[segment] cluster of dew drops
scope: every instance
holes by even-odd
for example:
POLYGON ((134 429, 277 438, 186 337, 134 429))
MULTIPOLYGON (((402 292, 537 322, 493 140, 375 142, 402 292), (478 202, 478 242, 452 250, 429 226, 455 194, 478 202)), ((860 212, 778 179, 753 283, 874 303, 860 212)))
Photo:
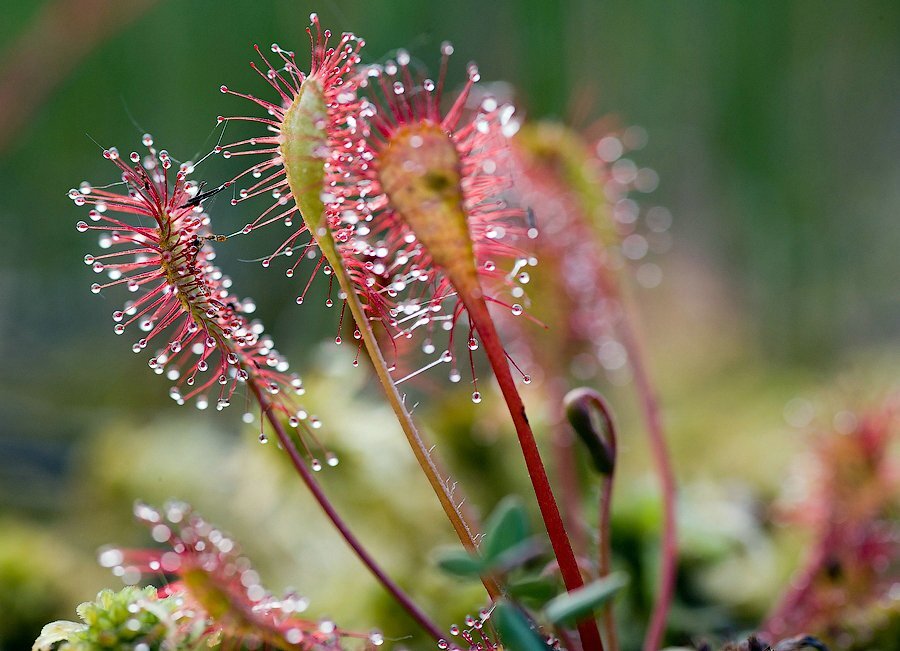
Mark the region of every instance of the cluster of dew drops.
MULTIPOLYGON (((173 160, 166 150, 155 151, 153 135, 146 133, 142 137, 142 144, 150 151, 143 158, 136 152, 130 153, 129 158, 133 163, 141 163, 154 182, 161 182, 159 167, 170 169, 173 160)), ((119 281, 124 273, 114 265, 106 266, 90 253, 84 256, 85 264, 91 266, 95 274, 105 272, 111 281, 119 281)), ((125 317, 137 313, 133 301, 127 301, 122 309, 113 312, 114 333, 121 336, 125 331, 125 325, 121 323, 125 317)), ((69 190, 68 197, 78 206, 83 206, 95 187, 85 180, 79 187, 69 190)), ((320 420, 301 409, 290 417, 289 423, 292 428, 298 427, 301 420, 308 420, 310 428, 318 429, 322 426, 320 420)), ((173 368, 166 371, 163 358, 154 358, 148 363, 157 375, 166 373, 168 379, 173 381, 179 378, 179 371, 173 368)), ((108 249, 119 242, 120 236, 114 229, 100 234, 98 244, 101 249, 108 249)), ((109 208, 104 201, 98 199, 88 217, 93 221, 100 221, 109 208)), ((212 277, 226 290, 231 287, 231 280, 215 268, 212 277)), ((246 315, 253 313, 256 307, 251 298, 240 300, 241 314, 246 315)), ((183 178, 194 172, 196 165, 190 160, 179 165, 179 175, 183 178)), ((138 322, 139 329, 145 333, 153 330, 155 323, 150 319, 144 319, 138 322)), ((290 381, 296 395, 303 395, 305 391, 299 378, 294 376, 290 381)), ((189 181, 184 185, 189 197, 195 196, 201 189, 196 183, 189 181)), ((103 157, 109 160, 116 160, 120 155, 117 148, 112 147, 103 151, 103 157)), ((185 402, 178 387, 173 387, 168 394, 180 405, 185 402)), ((195 404, 198 409, 203 410, 209 406, 209 399, 203 395, 199 395, 195 404)), ((259 336, 263 335, 262 325, 257 322, 247 324, 248 330, 259 336)), ((141 339, 132 346, 132 351, 137 354, 147 346, 147 339, 141 339)), ((199 226, 208 226, 209 218, 204 212, 195 217, 199 226)), ((274 363, 278 372, 285 372, 288 366, 282 358, 274 363)), ((78 221, 76 228, 81 234, 91 229, 85 221, 78 221)), ((222 410, 230 404, 229 399, 219 398, 216 404, 217 410, 222 410)), ((241 418, 247 425, 255 421, 255 415, 247 411, 241 418)), ((130 279, 126 288, 133 293, 140 289, 139 283, 130 279)), ((261 341, 264 348, 274 350, 274 343, 268 336, 261 341)), ((280 388, 277 383, 272 383, 266 388, 271 395, 278 394, 280 388)), ((337 465, 338 460, 332 453, 326 458, 329 466, 337 465)), ((201 355, 204 343, 195 343, 193 353, 201 355)), ((236 353, 229 353, 227 362, 233 366, 237 361, 236 353)), ((103 286, 95 282, 91 287, 92 293, 99 294, 103 286)), ((198 363, 198 371, 205 371, 208 363, 204 359, 198 363)), ((173 353, 180 352, 180 344, 173 342, 170 347, 173 353)), ((209 337, 204 345, 211 348, 216 343, 209 337)), ((322 468, 321 462, 314 460, 313 466, 316 471, 322 468)), ((265 444, 268 440, 265 434, 260 434, 260 442, 265 444)), ((207 251, 207 259, 212 260, 214 255, 207 251)), ((245 379, 247 372, 241 372, 241 379, 245 379)), ((138 256, 136 262, 142 261, 142 256, 138 256)))
MULTIPOLYGON (((433 304, 411 301, 391 309, 391 316, 399 322, 408 319, 415 319, 413 323, 398 334, 408 339, 412 338, 417 328, 440 322, 440 329, 448 333, 458 326, 445 312, 445 307, 440 303, 433 304)), ((530 274, 527 269, 538 264, 537 257, 517 258, 511 270, 505 276, 505 281, 510 286, 508 290, 514 300, 523 300, 526 296, 525 286, 530 282, 530 274)), ((398 384, 440 364, 454 362, 455 358, 450 350, 444 350, 437 358, 418 369, 397 380, 398 384)), ((433 355, 437 350, 431 335, 422 340, 421 349, 425 355, 433 355)), ((523 316, 525 308, 521 302, 514 302, 507 308, 513 317, 523 316)), ((458 383, 462 380, 462 374, 454 363, 448 374, 449 382, 458 383)), ((480 346, 476 337, 470 333, 466 339, 466 348, 471 352, 478 350, 480 346)), ((497 264, 489 259, 480 264, 484 273, 491 274, 497 270, 497 264)), ((520 371, 521 380, 526 385, 532 382, 531 374, 520 371)), ((472 394, 472 401, 477 404, 482 401, 482 394, 476 389, 472 394)), ((358 331, 353 335, 359 339, 358 331)), ((339 337, 335 342, 341 344, 339 337)))
MULTIPOLYGON (((219 562, 232 567, 223 567, 227 572, 240 571, 240 582, 246 589, 246 595, 254 602, 253 611, 279 612, 286 619, 303 612, 309 607, 309 599, 292 590, 287 591, 282 597, 276 598, 266 592, 259 580, 259 574, 249 566, 244 557, 236 556, 236 544, 228 535, 202 520, 188 521, 191 515, 191 508, 185 503, 173 501, 166 504, 161 511, 140 502, 134 505, 134 513, 137 519, 150 527, 152 539, 159 544, 172 542, 173 530, 186 525, 196 530, 200 537, 192 545, 200 552, 209 547, 209 552, 223 556, 219 562)), ((129 563, 126 555, 121 549, 114 547, 105 547, 98 552, 98 560, 101 566, 108 568, 128 585, 135 585, 142 580, 141 570, 129 563)), ((147 564, 149 569, 163 574, 176 571, 182 565, 178 555, 187 551, 186 543, 178 539, 172 551, 164 553, 147 564)), ((318 633, 331 638, 343 634, 332 619, 320 619, 317 626, 318 633)), ((286 641, 291 644, 301 644, 305 634, 298 628, 292 628, 284 632, 286 641)), ((372 629, 364 638, 375 647, 384 645, 385 637, 379 629, 372 629)))
MULTIPOLYGON (((463 649, 470 651, 497 651, 503 647, 499 642, 493 641, 485 630, 485 624, 490 618, 492 609, 482 609, 477 617, 468 614, 464 619, 464 627, 454 624, 448 629, 452 639, 440 639, 435 646, 442 651, 459 651, 463 649), (457 638, 464 641, 467 645, 463 648, 456 642, 457 638)), ((552 636, 545 639, 549 648, 557 650, 561 649, 559 640, 552 636)))
POLYGON ((647 288, 656 288, 662 281, 662 271, 656 263, 648 260, 649 254, 663 254, 670 250, 673 241, 670 232, 673 219, 670 211, 662 206, 653 206, 643 211, 636 199, 627 195, 632 190, 645 195, 652 194, 659 186, 659 175, 650 167, 640 167, 630 158, 626 156, 629 152, 643 149, 647 143, 647 132, 640 126, 630 126, 620 134, 610 134, 600 139, 595 146, 595 152, 599 160, 609 168, 609 176, 606 189, 608 196, 614 197, 612 215, 621 238, 619 248, 624 258, 636 264, 635 278, 640 286, 647 288))

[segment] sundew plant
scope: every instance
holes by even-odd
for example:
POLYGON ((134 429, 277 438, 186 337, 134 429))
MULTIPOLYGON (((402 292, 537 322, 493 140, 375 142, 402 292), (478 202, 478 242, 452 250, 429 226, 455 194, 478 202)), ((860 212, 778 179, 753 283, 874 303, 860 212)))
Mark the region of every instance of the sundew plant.
MULTIPOLYGON (((779 505, 779 518, 809 530, 815 543, 764 620, 725 623, 694 605, 689 569, 695 557, 679 552, 679 522, 690 522, 690 502, 679 497, 660 404, 636 316, 637 287, 660 282, 651 244, 672 221, 667 209, 645 203, 660 179, 627 155, 647 137, 645 131, 610 120, 583 132, 558 123, 531 121, 517 109, 507 86, 485 84, 476 63, 464 64, 446 41, 428 66, 402 49, 368 59, 364 40, 352 33, 333 34, 312 14, 307 42, 256 47, 242 88, 223 85, 215 147, 195 160, 182 160, 180 143, 160 143, 149 134, 103 150, 110 176, 75 186, 67 195, 83 214, 75 228, 89 238, 84 263, 96 276, 89 289, 112 305, 112 333, 146 361, 177 404, 238 413, 248 431, 286 457, 299 481, 346 544, 406 618, 409 630, 386 632, 376 613, 366 630, 344 629, 340 612, 320 613, 301 594, 269 592, 234 538, 191 508, 189 494, 155 506, 136 501, 135 516, 149 531, 147 548, 103 547, 98 562, 126 582, 77 607, 78 620, 47 623, 32 650, 333 649, 476 649, 600 651, 677 649, 888 649, 898 626, 898 467, 890 453, 898 426, 895 399, 814 436, 815 478, 802 498, 779 505), (352 349, 352 372, 376 382, 454 534, 429 561, 472 591, 467 615, 433 608, 416 582, 392 577, 319 481, 349 471, 329 445, 329 423, 306 392, 302 371, 287 361, 215 255, 225 248, 249 259, 274 238, 278 242, 257 261, 272 279, 265 291, 287 297, 301 315, 333 315, 335 346, 352 349), (423 409, 455 385, 465 386, 466 408, 489 413, 500 436, 514 438, 520 453, 506 462, 513 479, 498 504, 478 503, 483 491, 460 474, 423 409), (609 378, 633 394, 651 453, 654 506, 641 553, 634 539, 617 540, 613 496, 624 441, 641 433, 619 431, 613 401, 601 393, 609 378), (232 167, 226 178, 210 179, 202 171, 212 156, 232 167), (231 224, 216 214, 216 206, 229 201, 248 218, 231 224), (328 288, 324 305, 312 299, 316 283, 328 288)), ((381 544, 418 535, 415 528, 385 527, 381 544)), ((362 422, 366 406, 345 399, 341 409, 362 422)), ((355 592, 350 584, 342 592, 350 612, 355 592)), ((480 480, 493 487, 504 479, 485 473, 480 480)))

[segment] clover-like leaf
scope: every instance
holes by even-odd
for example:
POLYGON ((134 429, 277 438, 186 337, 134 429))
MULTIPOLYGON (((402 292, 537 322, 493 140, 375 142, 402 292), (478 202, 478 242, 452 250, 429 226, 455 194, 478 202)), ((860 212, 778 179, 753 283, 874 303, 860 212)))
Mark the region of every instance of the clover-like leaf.
POLYGON ((554 597, 558 592, 558 583, 554 578, 543 576, 527 576, 508 584, 507 589, 509 595, 517 600, 542 605, 554 597))
POLYGON ((482 550, 488 564, 505 551, 525 541, 530 536, 530 530, 527 513, 520 499, 515 496, 508 496, 499 503, 490 516, 485 524, 485 538, 482 550))
POLYGON ((571 592, 564 593, 551 600, 544 609, 544 613, 548 620, 556 624, 573 622, 583 619, 608 601, 629 582, 626 574, 617 572, 589 584, 571 592))
POLYGON ((476 577, 483 573, 485 569, 484 562, 480 559, 459 548, 446 548, 437 551, 435 554, 436 564, 444 571, 450 574, 462 577, 476 577))
POLYGON ((519 651, 546 651, 551 648, 520 609, 509 602, 501 601, 495 606, 491 618, 503 642, 504 648, 519 651))

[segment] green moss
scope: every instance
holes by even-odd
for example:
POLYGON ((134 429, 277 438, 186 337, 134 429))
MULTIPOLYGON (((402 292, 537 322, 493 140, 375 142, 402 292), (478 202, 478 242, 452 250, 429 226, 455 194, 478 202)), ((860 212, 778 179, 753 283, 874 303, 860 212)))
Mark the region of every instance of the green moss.
POLYGON ((76 611, 82 623, 63 621, 52 622, 43 628, 41 635, 34 644, 33 651, 96 651, 101 650, 132 651, 142 644, 147 651, 159 651, 164 648, 173 650, 194 648, 196 637, 192 630, 190 618, 181 608, 180 599, 173 597, 159 598, 153 586, 144 588, 127 587, 117 592, 108 589, 100 592, 95 601, 80 604, 76 611))

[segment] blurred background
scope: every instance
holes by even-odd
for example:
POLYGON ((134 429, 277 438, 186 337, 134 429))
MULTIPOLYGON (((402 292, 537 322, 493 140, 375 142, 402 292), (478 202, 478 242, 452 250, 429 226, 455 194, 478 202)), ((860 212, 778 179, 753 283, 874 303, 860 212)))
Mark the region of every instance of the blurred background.
MULTIPOLYGON (((4 249, 0 268, 0 519, 0 650, 28 648, 44 622, 73 615, 74 606, 119 581, 95 565, 95 550, 103 544, 148 545, 149 536, 132 523, 131 502, 181 497, 242 541, 270 589, 296 588, 311 599, 310 612, 365 631, 374 625, 399 638, 411 628, 333 535, 271 446, 261 446, 235 410, 205 414, 169 401, 164 383, 112 331, 111 313, 121 299, 90 294, 93 273, 80 260, 97 245, 73 227, 83 215, 65 195, 85 179, 101 185, 116 177, 97 144, 135 150, 145 130, 180 161, 207 152, 216 143, 215 117, 250 112, 248 104, 219 93, 219 86, 264 93, 249 67, 253 44, 279 43, 307 61, 306 27, 311 10, 334 32, 352 31, 365 38, 364 61, 384 61, 402 46, 434 70, 442 40, 454 42, 449 84, 462 80, 466 61, 477 60, 484 82, 509 81, 524 118, 560 120, 582 130, 610 114, 621 125, 640 125, 650 137, 633 158, 659 173, 659 189, 640 199, 642 206, 666 206, 674 216, 670 249, 654 260, 664 271, 659 287, 636 289, 654 376, 658 377, 683 494, 689 550, 703 567, 694 593, 708 620, 694 619, 695 626, 727 631, 749 627, 764 614, 797 558, 797 544, 772 547, 751 514, 780 493, 805 442, 796 428, 876 399, 893 386, 900 349, 900 227, 900 6, 897 2, 682 3, 518 0, 440 2, 339 0, 222 3, 211 0, 55 0, 4 4, 0 36, 0 212, 4 249)), ((478 587, 443 576, 428 563, 429 549, 453 540, 369 374, 350 366, 353 352, 332 344, 337 314, 294 304, 295 282, 243 260, 266 255, 269 244, 240 242, 217 249, 240 294, 255 297, 263 321, 310 386, 309 405, 326 422, 343 464, 321 478, 378 556, 445 626, 480 606, 478 587)), ((466 394, 448 389, 418 410, 461 479, 496 478, 467 488, 484 512, 506 492, 528 489, 510 455, 498 399, 473 407, 466 394)), ((617 505, 622 541, 656 531, 654 485, 628 387, 597 387, 609 392, 622 422, 623 456, 617 505)), ((246 207, 208 203, 223 231, 249 222, 246 207)), ((213 156, 197 176, 217 184, 236 173, 234 163, 213 156)))

